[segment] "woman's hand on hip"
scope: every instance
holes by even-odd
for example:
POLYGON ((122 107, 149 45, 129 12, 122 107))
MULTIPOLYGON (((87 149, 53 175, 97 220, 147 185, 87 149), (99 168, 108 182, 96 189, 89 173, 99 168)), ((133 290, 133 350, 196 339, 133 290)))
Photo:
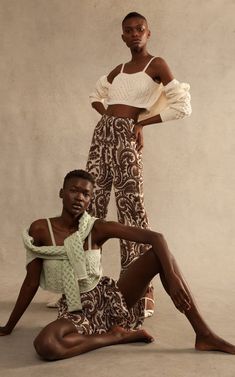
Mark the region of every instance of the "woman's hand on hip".
POLYGON ((137 151, 140 152, 143 148, 144 144, 143 137, 143 127, 142 125, 137 123, 138 124, 135 124, 133 131, 135 136, 136 144, 137 151))

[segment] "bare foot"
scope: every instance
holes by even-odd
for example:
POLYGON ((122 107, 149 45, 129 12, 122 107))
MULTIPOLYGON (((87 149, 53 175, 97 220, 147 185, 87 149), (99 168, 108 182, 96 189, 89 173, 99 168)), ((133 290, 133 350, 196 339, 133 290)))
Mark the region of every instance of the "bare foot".
POLYGON ((137 342, 141 342, 150 343, 154 341, 154 338, 150 335, 143 329, 139 330, 129 330, 125 329, 122 327, 118 326, 114 326, 110 331, 109 333, 116 336, 118 338, 118 342, 119 344, 137 342))
POLYGON ((235 354, 235 346, 231 344, 219 337, 213 333, 209 333, 208 335, 203 336, 197 335, 196 337, 195 348, 196 350, 205 351, 218 351, 233 354, 235 354))

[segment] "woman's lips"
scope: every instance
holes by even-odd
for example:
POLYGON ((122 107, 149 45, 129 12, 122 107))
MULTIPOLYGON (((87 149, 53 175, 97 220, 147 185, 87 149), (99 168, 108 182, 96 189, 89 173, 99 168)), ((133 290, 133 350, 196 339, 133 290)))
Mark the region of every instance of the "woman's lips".
POLYGON ((73 203, 72 208, 76 210, 80 210, 84 208, 83 207, 81 204, 74 204, 73 203))

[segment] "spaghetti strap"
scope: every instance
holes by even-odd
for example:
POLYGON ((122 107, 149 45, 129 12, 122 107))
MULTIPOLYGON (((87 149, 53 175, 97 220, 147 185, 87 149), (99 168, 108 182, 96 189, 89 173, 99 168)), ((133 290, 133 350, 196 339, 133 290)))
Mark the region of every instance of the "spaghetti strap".
POLYGON ((125 64, 123 62, 120 73, 123 73, 124 66, 125 64))
POLYGON ((91 235, 91 230, 88 236, 88 250, 91 250, 92 248, 91 235))
POLYGON ((47 218, 48 227, 52 243, 53 246, 56 246, 54 235, 52 228, 51 223, 49 218, 47 218))
POLYGON ((144 68, 143 71, 144 73, 148 67, 155 58, 156 57, 152 57, 144 68))

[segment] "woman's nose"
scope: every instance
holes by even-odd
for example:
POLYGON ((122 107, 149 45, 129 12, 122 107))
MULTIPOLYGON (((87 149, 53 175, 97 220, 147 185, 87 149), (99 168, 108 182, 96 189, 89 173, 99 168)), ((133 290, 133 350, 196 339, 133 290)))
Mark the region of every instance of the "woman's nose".
POLYGON ((132 38, 134 36, 138 36, 138 32, 137 29, 133 29, 132 32, 132 38))
POLYGON ((77 193, 75 198, 77 198, 75 199, 79 201, 83 200, 83 194, 78 192, 79 193, 77 193))

